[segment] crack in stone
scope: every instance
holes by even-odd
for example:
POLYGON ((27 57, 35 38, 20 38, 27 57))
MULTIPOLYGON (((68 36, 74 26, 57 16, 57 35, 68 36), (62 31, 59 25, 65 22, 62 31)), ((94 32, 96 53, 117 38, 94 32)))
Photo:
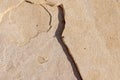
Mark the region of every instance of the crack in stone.
POLYGON ((50 17, 49 26, 50 26, 48 30, 47 29, 47 33, 52 27, 51 22, 52 24, 52 16, 50 12, 48 11, 46 7, 41 4, 40 4, 47 12, 48 13, 50 17))
MULTIPOLYGON (((39 6, 43 7, 50 17, 49 26, 50 26, 49 29, 48 29, 44 32, 48 32, 52 27, 51 23, 52 21, 52 16, 50 12, 48 11, 46 7, 41 4, 36 4, 33 2, 32 2, 28 0, 23 0, 21 1, 16 5, 10 7, 2 13, 0 13, 0 24, 2 22, 3 18, 6 14, 10 12, 14 9, 19 7, 21 4, 25 2, 26 3, 33 5, 35 4, 35 5, 41 5, 39 6)), ((31 39, 32 39, 38 36, 39 34, 39 32, 36 32, 38 33, 34 36, 30 38, 28 42, 23 44, 24 45, 17 45, 20 47, 25 45, 31 41, 31 39)), ((12 22, 11 18, 10 17, 10 13, 9 15, 9 21, 12 22)))
MULTIPOLYGON (((52 24, 52 16, 50 12, 48 11, 46 7, 41 4, 37 4, 28 0, 25 0, 25 2, 31 4, 32 5, 36 5, 34 4, 39 5, 44 8, 47 13, 48 13, 50 17, 49 26, 50 26, 48 30, 45 32, 48 32, 52 27, 51 22, 52 24)), ((30 38, 29 42, 34 38, 38 36, 40 33, 38 31, 37 34, 34 36, 30 38)), ((27 43, 23 45, 21 46, 23 46, 27 44, 27 43)))
MULTIPOLYGON (((14 9, 18 7, 24 2, 31 4, 33 4, 35 3, 28 0, 23 0, 15 6, 13 6, 9 8, 5 11, 2 13, 0 13, 0 23, 1 23, 4 16, 6 14, 14 9)), ((48 30, 47 29, 47 33, 52 27, 51 22, 52 24, 52 16, 50 12, 48 11, 46 7, 41 4, 36 4, 42 6, 46 11, 49 15, 50 17, 49 26, 50 26, 48 30)))
MULTIPOLYGON (((52 27, 51 22, 52 24, 52 16, 48 9, 44 6, 41 4, 36 4, 42 6, 46 11, 49 15, 50 17, 49 26, 50 26, 48 30, 47 29, 47 33, 52 27)), ((30 4, 35 4, 35 3, 28 0, 26 0, 24 1, 30 4)), ((47 5, 48 5, 48 4, 47 3, 47 5)), ((50 5, 49 4, 49 6, 50 6, 50 5)))
MULTIPOLYGON (((69 60, 70 63, 72 67, 74 74, 77 79, 78 80, 83 80, 80 73, 79 69, 74 59, 69 50, 69 49, 65 43, 63 39, 63 38, 62 34, 65 28, 65 20, 64 16, 65 18, 65 13, 63 5, 58 5, 58 12, 59 10, 58 16, 59 22, 58 27, 55 33, 55 35, 62 48, 66 55, 68 60, 69 60)), ((68 74, 68 76, 69 76, 69 75, 68 74)))
POLYGON ((26 0, 24 1, 30 4, 34 4, 34 3, 28 0, 26 0))
MULTIPOLYGON (((74 74, 78 80, 83 80, 80 74, 80 72, 77 65, 74 60, 74 59, 71 54, 68 48, 63 39, 62 34, 64 30, 65 26, 65 22, 64 15, 65 17, 64 13, 65 15, 63 5, 58 5, 58 9, 59 13, 58 16, 59 22, 57 30, 56 29, 55 35, 58 41, 62 47, 62 48, 66 55, 68 60, 70 61, 74 74)), ((20 3, 15 6, 13 6, 7 9, 5 12, 1 13, 0 14, 0 24, 2 20, 5 14, 6 14, 12 10, 20 6, 24 1, 31 4, 35 4, 34 3, 28 0, 22 0, 20 3)), ((51 23, 52 21, 52 16, 48 10, 47 11, 46 7, 41 4, 40 4, 48 13, 50 17, 50 21, 49 24, 50 26, 48 30, 47 29, 47 33, 52 27, 51 23)))

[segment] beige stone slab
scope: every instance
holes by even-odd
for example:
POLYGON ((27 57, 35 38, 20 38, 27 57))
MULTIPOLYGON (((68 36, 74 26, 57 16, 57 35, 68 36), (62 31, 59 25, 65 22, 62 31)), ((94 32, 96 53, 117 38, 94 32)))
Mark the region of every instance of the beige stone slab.
POLYGON ((65 3, 66 19, 66 27, 63 34, 65 37, 64 39, 70 50, 72 55, 73 55, 76 62, 80 70, 83 80, 114 80, 112 79, 119 80, 120 78, 120 70, 119 72, 120 65, 119 54, 120 50, 119 43, 120 42, 119 38, 120 34, 119 36, 120 15, 119 15, 117 2, 110 0, 89 0, 91 1, 83 0, 75 0, 74 2, 72 1, 67 2, 69 3, 65 3))
MULTIPOLYGON (((74 73, 77 73, 73 69, 72 65, 65 53, 64 47, 66 47, 61 45, 67 44, 66 45, 70 52, 72 56, 76 66, 79 68, 79 72, 84 80, 120 80, 120 70, 119 72, 120 66, 120 35, 119 31, 120 19, 120 0, 0 0, 0 80, 79 80, 74 73), (61 22, 59 18, 60 14, 62 20, 65 14, 65 28, 62 35, 58 36, 64 40, 64 43, 60 43, 56 36, 56 32, 61 22), (62 11, 58 10, 58 6, 62 4, 62 11), (63 10, 65 12, 62 16, 63 10)), ((64 20, 61 28, 64 27, 64 20)))
POLYGON ((67 58, 62 49, 56 38, 54 37, 55 31, 57 27, 58 23, 58 11, 57 7, 52 8, 46 5, 31 4, 26 2, 22 2, 19 6, 15 7, 8 11, 1 17, 0 30, 0 80, 76 80, 76 78, 74 74, 70 63, 67 59, 67 58), (52 17, 52 21, 51 23, 52 27, 48 33, 48 30, 50 26, 49 22, 50 20, 50 15, 46 10, 46 9, 50 10, 51 15, 52 17))

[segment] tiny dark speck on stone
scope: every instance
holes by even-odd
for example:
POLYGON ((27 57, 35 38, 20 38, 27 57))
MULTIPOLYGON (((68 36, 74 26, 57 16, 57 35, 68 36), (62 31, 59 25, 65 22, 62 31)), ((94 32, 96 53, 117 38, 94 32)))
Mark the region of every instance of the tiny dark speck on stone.
POLYGON ((38 25, 35 26, 38 27, 38 25))
POLYGON ((86 50, 86 48, 83 49, 86 50))

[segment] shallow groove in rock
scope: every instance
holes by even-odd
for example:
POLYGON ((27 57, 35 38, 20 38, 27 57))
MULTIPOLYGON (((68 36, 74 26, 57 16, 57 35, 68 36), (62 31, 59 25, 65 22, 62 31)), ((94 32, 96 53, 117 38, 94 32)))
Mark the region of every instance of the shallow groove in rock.
MULTIPOLYGON (((38 4, 43 7, 49 15, 50 17, 49 26, 50 26, 48 30, 47 29, 47 33, 52 27, 51 22, 52 24, 52 15, 51 14, 46 7, 41 4, 38 4)), ((35 3, 28 0, 25 0, 25 2, 30 4, 34 4, 35 3)))
POLYGON ((47 12, 48 13, 50 17, 49 26, 50 26, 48 30, 47 29, 47 33, 52 27, 51 22, 52 24, 52 16, 50 12, 48 11, 46 7, 41 4, 40 4, 47 12))
POLYGON ((32 4, 34 4, 34 3, 28 0, 25 0, 25 2, 32 4))
MULTIPOLYGON (((65 14, 63 5, 59 5, 58 8, 59 13, 58 14, 58 18, 59 22, 58 27, 55 33, 55 35, 62 48, 65 53, 65 54, 67 57, 67 58, 69 61, 72 67, 74 74, 77 79, 78 80, 83 80, 81 76, 80 72, 77 65, 74 60, 74 59, 71 54, 69 50, 69 49, 65 43, 63 39, 62 34, 65 28, 65 17, 64 19, 65 14)), ((69 76, 69 75, 68 74, 68 76, 69 76)))

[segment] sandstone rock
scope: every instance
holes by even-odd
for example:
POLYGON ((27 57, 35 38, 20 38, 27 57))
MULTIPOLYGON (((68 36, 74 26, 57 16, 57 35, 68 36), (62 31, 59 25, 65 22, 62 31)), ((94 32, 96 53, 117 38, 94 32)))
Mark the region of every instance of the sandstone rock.
POLYGON ((120 16, 120 12, 119 7, 120 9, 119 1, 117 0, 111 1, 113 0, 55 0, 0 0, 0 80, 83 80, 120 80, 120 70, 119 72, 120 64, 120 54, 119 56, 120 48, 120 41, 119 37, 120 37, 119 29, 120 21, 119 22, 120 16))
MULTIPOLYGON (((67 59, 67 58, 62 49, 60 45, 54 36, 55 31, 57 27, 58 23, 57 16, 58 18, 58 11, 57 7, 52 8, 46 5, 31 4, 24 1, 24 2, 16 4, 12 5, 15 6, 9 10, 6 12, 1 12, 0 33, 0 80, 76 80, 76 78, 73 73, 71 65, 67 59), (53 27, 49 32, 47 32, 50 26, 50 14, 46 11, 46 9, 51 10, 50 11, 52 18, 53 23, 51 23, 53 27), (20 4, 17 7, 16 5, 20 4)), ((6 5, 7 3, 7 1, 8 0, 4 0, 6 1, 6 3, 5 3, 1 5, 6 5)), ((5 7, 1 7, 1 9, 3 8, 5 7)), ((8 9, 4 10, 5 11, 8 9)))
POLYGON ((64 39, 71 52, 72 56, 73 55, 76 62, 78 66, 80 71, 83 78, 83 80, 114 80, 112 79, 119 80, 120 78, 120 72, 119 70, 120 66, 120 62, 119 57, 120 59, 119 51, 120 53, 120 47, 119 42, 120 44, 120 40, 119 36, 120 36, 119 32, 120 28, 119 29, 120 21, 119 7, 118 4, 120 4, 116 1, 108 0, 88 0, 90 1, 84 0, 75 1, 73 2, 72 0, 64 4, 65 8, 66 15, 65 20, 66 18, 66 27, 63 34, 65 37, 64 39))

